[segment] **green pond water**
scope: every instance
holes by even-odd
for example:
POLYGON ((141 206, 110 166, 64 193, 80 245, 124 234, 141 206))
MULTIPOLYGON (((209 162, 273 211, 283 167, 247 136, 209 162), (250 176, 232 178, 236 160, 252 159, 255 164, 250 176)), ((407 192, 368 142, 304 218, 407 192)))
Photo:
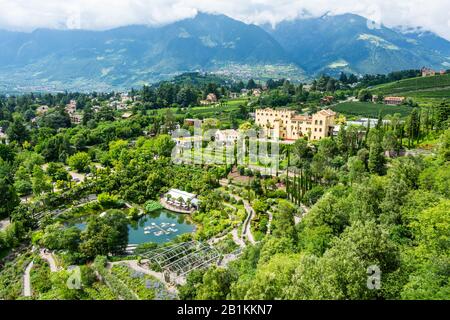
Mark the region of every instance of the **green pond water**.
MULTIPOLYGON (((192 222, 188 220, 186 215, 173 212, 165 209, 162 209, 149 214, 142 216, 139 220, 131 222, 128 226, 129 233, 128 234, 128 244, 139 244, 148 242, 161 243, 169 242, 174 238, 182 234, 195 231, 195 226, 192 222)), ((86 227, 86 223, 84 221, 73 224, 83 231, 86 227)))

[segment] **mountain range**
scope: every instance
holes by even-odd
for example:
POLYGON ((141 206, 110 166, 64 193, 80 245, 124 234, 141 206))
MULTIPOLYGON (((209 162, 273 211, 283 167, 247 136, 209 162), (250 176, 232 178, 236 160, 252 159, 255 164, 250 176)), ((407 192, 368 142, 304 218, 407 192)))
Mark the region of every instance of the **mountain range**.
POLYGON ((417 69, 424 66, 440 69, 450 68, 450 42, 429 31, 372 26, 364 17, 351 14, 302 19, 281 22, 274 28, 268 25, 258 26, 241 22, 223 15, 200 13, 193 17, 162 26, 131 25, 103 31, 37 29, 30 33, 0 30, 0 91, 23 91, 92 90, 102 91, 127 88, 170 78, 179 73, 190 71, 214 72, 236 78, 252 77, 261 79, 286 77, 297 80, 303 80, 321 73, 337 74, 343 71, 359 74, 370 73, 384 73, 405 69, 417 69))

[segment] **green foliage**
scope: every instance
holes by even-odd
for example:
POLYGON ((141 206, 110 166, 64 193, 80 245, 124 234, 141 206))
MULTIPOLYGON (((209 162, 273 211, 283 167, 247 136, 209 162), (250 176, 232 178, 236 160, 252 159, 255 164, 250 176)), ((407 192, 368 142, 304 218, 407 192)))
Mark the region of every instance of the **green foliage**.
POLYGON ((29 255, 22 255, 13 261, 6 262, 0 271, 0 299, 11 300, 18 299, 22 295, 23 285, 23 273, 26 267, 31 260, 29 255))
POLYGON ((163 284, 152 276, 137 272, 128 267, 124 265, 117 264, 112 267, 111 272, 112 276, 114 276, 120 281, 129 289, 141 300, 166 299, 170 297, 163 284))
POLYGON ((383 272, 383 280, 399 267, 399 251, 390 240, 387 233, 373 222, 369 221, 365 223, 357 222, 348 228, 329 250, 328 249, 320 259, 313 256, 304 256, 294 274, 292 283, 286 290, 287 298, 292 299, 367 299, 380 298, 382 291, 370 290, 367 286, 367 268, 373 265, 378 266, 383 272))
POLYGON ((450 74, 440 75, 429 77, 422 77, 407 79, 402 80, 381 85, 376 87, 371 90, 376 94, 391 95, 399 95, 412 96, 414 93, 422 91, 429 91, 438 90, 442 87, 448 87, 450 84, 450 74), (432 89, 434 90, 427 90, 432 89))
POLYGON ((359 101, 364 102, 368 101, 372 99, 372 95, 370 91, 366 89, 363 89, 359 91, 358 96, 359 101))
POLYGON ((86 153, 84 152, 78 152, 68 158, 68 163, 70 167, 78 171, 79 172, 88 172, 89 170, 89 166, 91 162, 90 156, 86 153))
POLYGON ((280 299, 284 299, 284 291, 287 286, 291 284, 291 279, 298 264, 299 255, 276 254, 268 262, 261 265, 258 269, 253 279, 247 284, 248 288, 245 296, 241 299, 269 300, 280 299))
POLYGON ((226 299, 230 291, 230 285, 234 279, 233 275, 229 270, 222 268, 209 268, 204 274, 202 280, 202 284, 198 286, 197 290, 196 298, 202 300, 222 300, 226 299))
POLYGON ((383 153, 383 149, 380 143, 376 142, 375 142, 370 145, 368 164, 369 172, 374 173, 381 175, 383 175, 385 171, 385 163, 386 161, 383 153))
POLYGON ((40 258, 32 259, 34 263, 30 273, 31 287, 33 291, 33 296, 38 296, 43 293, 50 291, 52 287, 50 276, 50 268, 47 263, 40 258))
POLYGON ((377 118, 380 112, 384 115, 397 113, 405 116, 409 114, 412 108, 406 106, 400 105, 396 106, 371 103, 372 102, 344 102, 330 108, 337 112, 341 113, 345 115, 358 116, 364 117, 377 118))
POLYGON ((119 208, 122 206, 123 206, 123 204, 116 195, 111 195, 107 193, 102 193, 98 195, 97 199, 99 203, 104 209, 119 208))
POLYGON ((128 243, 128 221, 124 213, 118 210, 110 210, 103 216, 91 216, 88 220, 86 228, 81 234, 81 238, 80 251, 86 258, 91 259, 98 255, 119 254, 124 251, 128 243))
POLYGON ((150 200, 148 200, 145 204, 145 208, 146 212, 150 212, 149 213, 162 209, 163 207, 158 201, 150 200))
POLYGON ((115 276, 110 273, 106 268, 107 259, 103 256, 97 256, 94 262, 93 266, 95 269, 101 276, 103 280, 111 289, 117 297, 127 300, 136 300, 137 296, 120 280, 115 276))
POLYGON ((272 225, 271 228, 271 232, 274 237, 286 237, 294 239, 296 238, 296 233, 294 227, 295 224, 294 219, 294 214, 296 213, 296 209, 292 204, 285 200, 280 200, 276 210, 273 215, 272 225))
POLYGON ((67 228, 62 225, 58 223, 56 223, 45 227, 44 231, 39 241, 42 246, 49 249, 54 250, 65 250, 74 251, 78 250, 80 240, 80 236, 81 232, 78 228, 74 227, 67 228))

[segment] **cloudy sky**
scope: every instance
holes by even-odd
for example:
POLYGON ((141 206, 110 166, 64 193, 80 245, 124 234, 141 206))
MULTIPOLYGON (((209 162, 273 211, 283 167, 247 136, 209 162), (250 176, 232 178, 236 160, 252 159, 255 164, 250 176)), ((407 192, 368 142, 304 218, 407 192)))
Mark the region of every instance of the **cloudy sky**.
POLYGON ((39 27, 60 28, 106 29, 118 26, 132 24, 162 24, 193 16, 199 11, 214 13, 222 13, 239 20, 249 23, 259 24, 268 22, 274 25, 283 20, 309 16, 319 16, 327 12, 331 14, 339 14, 349 12, 359 14, 390 27, 397 26, 420 27, 433 31, 450 40, 450 0, 444 0, 293 0, 63 0, 0 0, 0 28, 15 30, 32 30, 39 27))

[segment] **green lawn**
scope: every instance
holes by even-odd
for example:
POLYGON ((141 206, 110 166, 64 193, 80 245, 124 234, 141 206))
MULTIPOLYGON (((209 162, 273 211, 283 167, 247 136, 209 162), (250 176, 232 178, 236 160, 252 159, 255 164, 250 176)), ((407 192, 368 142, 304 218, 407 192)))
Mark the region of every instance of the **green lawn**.
MULTIPOLYGON (((183 119, 188 111, 192 118, 203 118, 201 119, 210 118, 216 118, 222 121, 227 121, 231 112, 238 110, 240 105, 246 105, 250 99, 247 98, 239 98, 226 101, 221 105, 217 105, 197 106, 183 110, 177 114, 177 108, 169 108, 174 113, 177 120, 183 119)), ((168 108, 162 108, 157 110, 158 114, 165 114, 168 108)))
POLYGON ((397 106, 390 106, 381 104, 377 104, 369 102, 344 102, 332 107, 333 110, 348 116, 358 116, 374 118, 378 117, 379 112, 381 111, 383 115, 399 113, 403 116, 407 116, 411 112, 411 108, 406 106, 401 105, 397 106))
POLYGON ((443 97, 450 98, 450 74, 443 75, 439 75, 431 77, 420 77, 402 80, 373 87, 371 90, 374 94, 393 95, 393 94, 402 96, 415 97, 415 95, 419 95, 421 97, 428 97, 432 98, 443 97))
POLYGON ((412 92, 399 92, 398 95, 401 96, 405 96, 413 98, 421 98, 442 99, 450 99, 450 87, 446 87, 448 88, 437 88, 430 90, 431 89, 420 90, 412 92))

